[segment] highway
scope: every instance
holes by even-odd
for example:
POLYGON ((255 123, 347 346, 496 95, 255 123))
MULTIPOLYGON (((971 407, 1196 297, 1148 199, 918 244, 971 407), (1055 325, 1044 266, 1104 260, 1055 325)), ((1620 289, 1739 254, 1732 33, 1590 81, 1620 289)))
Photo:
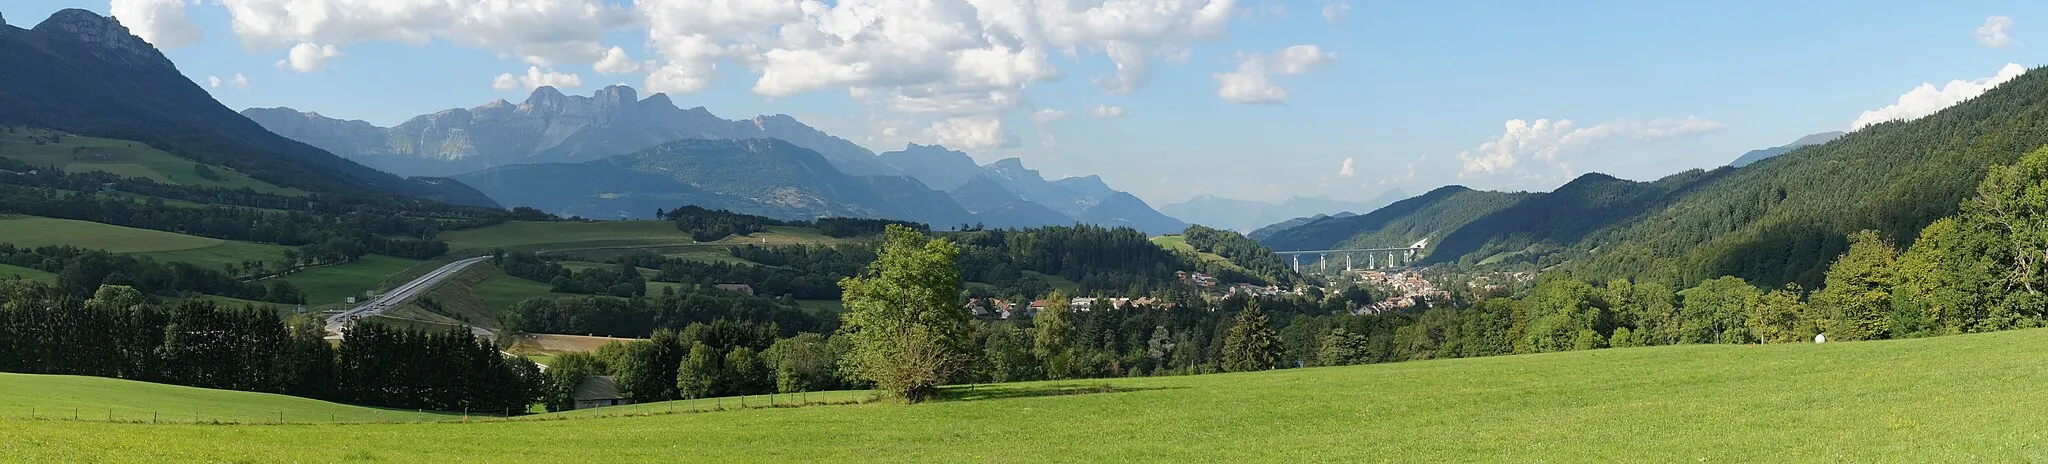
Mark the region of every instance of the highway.
POLYGON ((330 316, 326 320, 326 330, 333 334, 343 334, 353 319, 375 316, 386 310, 394 308, 434 287, 442 281, 460 272, 470 266, 488 260, 491 256, 481 256, 452 262, 422 276, 397 287, 357 306, 330 316))

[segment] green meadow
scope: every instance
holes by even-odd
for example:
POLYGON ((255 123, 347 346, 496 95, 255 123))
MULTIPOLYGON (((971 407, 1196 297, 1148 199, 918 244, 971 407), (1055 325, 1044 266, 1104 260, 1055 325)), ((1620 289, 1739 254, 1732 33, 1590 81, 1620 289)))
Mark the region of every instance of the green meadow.
POLYGON ((305 195, 304 191, 276 186, 223 166, 205 165, 214 174, 212 178, 200 174, 198 167, 202 164, 153 148, 144 143, 122 140, 78 136, 40 129, 13 127, 0 132, 0 156, 16 159, 37 166, 56 166, 67 171, 101 171, 132 178, 146 178, 164 184, 218 187, 233 189, 247 187, 258 192, 287 195, 305 195), (55 137, 56 143, 48 142, 55 137))
POLYGON ((338 265, 310 268, 292 274, 284 278, 301 290, 307 299, 307 303, 314 306, 341 303, 349 296, 361 297, 366 290, 381 290, 380 285, 390 276, 412 267, 420 261, 380 255, 365 255, 355 261, 338 265))
POLYGON ((204 422, 276 423, 281 413, 285 422, 345 422, 447 420, 451 415, 444 413, 393 410, 355 406, 284 395, 209 389, 94 377, 0 373, 0 418, 32 426, 43 426, 50 419, 149 423, 204 422))
POLYGON ((460 252, 464 251, 481 252, 497 248, 509 250, 543 250, 616 246, 634 246, 694 243, 688 233, 678 230, 672 221, 610 221, 606 222, 514 222, 476 229, 445 232, 439 238, 448 242, 451 251, 460 252))
POLYGON ((2048 372, 2037 354, 2048 349, 2048 329, 1924 339, 1815 345, 1703 345, 1623 349, 1229 374, 951 387, 945 400, 913 406, 891 402, 668 414, 663 404, 609 411, 663 414, 474 423, 242 426, 121 424, 0 419, 0 454, 28 462, 125 461, 308 462, 581 462, 585 461, 838 462, 1616 462, 2021 462, 2048 459, 2048 395, 2041 394, 2048 372))

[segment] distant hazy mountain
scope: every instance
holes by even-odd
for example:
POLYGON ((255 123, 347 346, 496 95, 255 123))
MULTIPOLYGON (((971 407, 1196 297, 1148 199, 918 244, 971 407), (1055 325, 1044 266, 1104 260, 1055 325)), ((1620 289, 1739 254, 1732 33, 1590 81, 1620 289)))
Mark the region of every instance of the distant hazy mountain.
POLYGON ((1358 215, 1350 212, 1345 212, 1332 215, 1319 214, 1315 216, 1296 218, 1262 227, 1246 234, 1248 238, 1257 241, 1262 241, 1281 231, 1328 218, 1344 218, 1358 215))
POLYGON ((776 139, 686 140, 671 142, 630 154, 573 164, 534 164, 499 167, 456 177, 510 206, 530 206, 553 213, 605 218, 619 217, 652 218, 656 208, 672 208, 686 204, 725 209, 786 219, 808 219, 823 216, 891 218, 925 222, 940 227, 971 222, 976 218, 949 197, 905 176, 853 176, 838 171, 820 153, 776 139))
POLYGON ((287 108, 247 109, 242 114, 280 135, 310 144, 380 169, 408 175, 450 175, 515 164, 588 161, 642 150, 667 142, 686 139, 779 139, 820 153, 839 171, 853 175, 898 174, 865 148, 806 125, 785 114, 726 121, 701 107, 680 109, 663 93, 639 100, 633 88, 614 85, 599 90, 589 97, 564 95, 553 87, 540 87, 518 105, 500 99, 475 108, 447 110, 413 118, 392 128, 382 128, 360 121, 343 121, 287 108))
POLYGON ((25 126, 52 129, 74 134, 138 141, 197 162, 230 167, 267 183, 327 193, 397 193, 461 204, 494 206, 488 198, 457 183, 439 179, 407 179, 377 171, 309 145, 276 135, 219 103, 150 44, 132 34, 116 20, 80 9, 61 10, 30 30, 0 24, 0 126, 25 126))
POLYGON ((1077 220, 1040 204, 1026 200, 1005 188, 988 176, 978 176, 951 191, 949 195, 970 212, 975 214, 977 222, 992 228, 1023 228, 1058 225, 1073 225, 1077 220))
POLYGON ((1244 233, 1273 224, 1312 216, 1344 213, 1364 214, 1407 197, 1404 192, 1394 188, 1366 202, 1350 202, 1332 199, 1326 196, 1306 197, 1298 196, 1292 197, 1279 204, 1202 195, 1184 202, 1161 207, 1161 212, 1187 222, 1244 233))
POLYGON ((904 150, 887 152, 879 154, 881 162, 902 173, 917 179, 932 188, 944 191, 950 191, 960 187, 981 174, 983 169, 966 153, 950 150, 942 146, 909 144, 904 150))
POLYGON ((1734 167, 1743 167, 1762 160, 1778 156, 1802 147, 1824 144, 1847 134, 1839 131, 1833 131, 1808 135, 1783 146, 1754 150, 1746 153, 1728 165, 1734 167))

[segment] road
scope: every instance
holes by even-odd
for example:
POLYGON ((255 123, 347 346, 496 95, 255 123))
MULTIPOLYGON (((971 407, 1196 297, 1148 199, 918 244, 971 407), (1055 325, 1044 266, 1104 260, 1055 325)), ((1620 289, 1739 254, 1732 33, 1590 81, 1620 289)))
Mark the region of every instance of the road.
POLYGON ((362 304, 328 317, 326 321, 326 331, 335 334, 343 334, 353 319, 371 317, 395 307, 429 290, 442 281, 458 273, 472 265, 488 260, 491 256, 481 256, 452 262, 422 276, 397 287, 362 304))

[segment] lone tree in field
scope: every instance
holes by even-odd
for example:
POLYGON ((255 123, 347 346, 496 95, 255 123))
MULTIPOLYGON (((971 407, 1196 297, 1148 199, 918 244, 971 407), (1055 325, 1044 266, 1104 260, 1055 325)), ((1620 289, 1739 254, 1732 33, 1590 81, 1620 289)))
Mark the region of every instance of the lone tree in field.
POLYGON ((1226 336, 1223 357, 1224 370, 1232 372, 1269 370, 1274 368, 1278 361, 1280 345, 1276 333, 1271 327, 1267 317, 1260 309, 1257 299, 1248 302, 1244 310, 1240 312, 1226 336))
POLYGON ((964 327, 972 316, 958 301, 962 278, 957 264, 958 248, 948 240, 927 238, 914 230, 894 224, 887 226, 878 258, 858 276, 841 280, 845 312, 841 332, 852 341, 852 350, 844 359, 850 369, 859 376, 875 383, 880 388, 914 403, 931 398, 938 387, 967 365, 971 341, 964 327))

